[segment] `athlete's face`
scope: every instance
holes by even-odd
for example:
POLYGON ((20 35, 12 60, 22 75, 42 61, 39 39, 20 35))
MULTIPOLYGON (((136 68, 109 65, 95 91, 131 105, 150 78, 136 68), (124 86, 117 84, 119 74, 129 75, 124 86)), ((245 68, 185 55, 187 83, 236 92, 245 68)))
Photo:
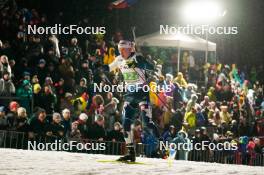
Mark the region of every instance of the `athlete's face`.
POLYGON ((131 54, 131 48, 120 48, 119 51, 121 56, 125 59, 129 58, 129 57, 131 54))

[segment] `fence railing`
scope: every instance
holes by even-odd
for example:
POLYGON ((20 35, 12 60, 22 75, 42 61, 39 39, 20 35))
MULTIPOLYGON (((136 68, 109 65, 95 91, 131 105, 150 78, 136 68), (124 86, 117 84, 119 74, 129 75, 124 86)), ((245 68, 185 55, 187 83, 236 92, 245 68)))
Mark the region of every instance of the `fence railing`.
MULTIPOLYGON (((26 149, 29 150, 54 150, 54 147, 57 146, 55 150, 58 151, 63 151, 84 153, 93 154, 118 155, 122 155, 126 153, 126 147, 124 142, 103 141, 84 139, 75 140, 73 139, 60 138, 56 137, 44 136, 35 135, 34 138, 29 138, 28 133, 11 131, 0 131, 0 148, 26 149), (63 148, 64 143, 67 145, 72 144, 71 149, 67 149, 63 148), (51 147, 45 147, 45 145, 49 145, 51 147)), ((195 150, 190 151, 177 151, 175 159, 180 160, 198 161, 205 162, 213 162, 225 164, 239 164, 255 166, 264 166, 264 154, 248 153, 243 153, 236 151, 220 151, 200 150, 202 151, 195 150)), ((136 144, 136 150, 137 156, 150 157, 150 150, 153 150, 153 145, 140 144, 136 144)))
MULTIPOLYGON (((0 148, 26 149, 29 150, 52 150, 61 151, 76 152, 94 154, 118 155, 122 155, 126 153, 126 146, 125 142, 111 141, 104 141, 85 139, 77 139, 79 140, 68 138, 70 139, 62 138, 63 137, 48 136, 34 135, 34 137, 29 138, 28 133, 12 131, 8 131, 0 130, 0 148)), ((147 149, 148 145, 142 144, 136 144, 136 148, 137 156, 146 156, 147 149)))
POLYGON ((191 161, 213 162, 217 163, 228 164, 238 164, 243 165, 260 166, 264 166, 264 155, 262 154, 258 154, 253 152, 251 153, 248 152, 244 153, 237 151, 211 151, 207 150, 199 151, 193 150, 188 153, 188 160, 191 161))

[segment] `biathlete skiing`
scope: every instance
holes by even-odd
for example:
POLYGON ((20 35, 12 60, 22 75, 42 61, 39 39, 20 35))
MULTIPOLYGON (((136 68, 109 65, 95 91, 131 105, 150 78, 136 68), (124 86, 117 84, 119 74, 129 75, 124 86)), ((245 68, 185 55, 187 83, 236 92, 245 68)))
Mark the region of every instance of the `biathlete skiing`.
POLYGON ((118 45, 118 48, 120 55, 116 57, 114 61, 106 67, 110 72, 115 71, 113 70, 119 69, 121 72, 127 89, 126 89, 124 97, 124 105, 122 115, 122 122, 125 133, 125 137, 126 145, 128 151, 127 154, 119 158, 118 161, 128 161, 135 162, 136 158, 135 144, 133 138, 133 127, 136 122, 138 117, 143 124, 149 122, 151 116, 147 115, 146 109, 148 109, 148 99, 149 93, 143 90, 142 88, 144 85, 148 85, 147 79, 147 71, 154 70, 154 64, 152 64, 140 55, 135 52, 135 46, 133 42, 125 40, 121 40, 118 45))

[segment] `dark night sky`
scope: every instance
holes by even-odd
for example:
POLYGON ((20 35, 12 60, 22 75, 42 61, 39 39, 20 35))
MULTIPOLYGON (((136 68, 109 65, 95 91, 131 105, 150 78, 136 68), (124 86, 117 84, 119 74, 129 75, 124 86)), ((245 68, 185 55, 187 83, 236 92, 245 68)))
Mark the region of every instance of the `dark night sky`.
MULTIPOLYGON (((181 4, 188 0, 140 0, 136 5, 129 9, 114 11, 110 11, 106 8, 108 3, 113 0, 80 0, 76 1, 70 0, 41 0, 37 1, 33 0, 20 0, 19 3, 32 8, 36 8, 48 14, 50 19, 54 18, 59 11, 63 11, 69 23, 75 23, 78 18, 87 16, 93 19, 93 24, 99 21, 101 22, 104 17, 104 22, 110 31, 113 31, 118 28, 122 30, 126 34, 130 34, 130 26, 136 26, 137 28, 136 32, 137 36, 158 31, 160 24, 177 24, 181 22, 180 17, 177 12, 181 4)), ((214 23, 217 25, 228 26, 237 26, 239 31, 239 35, 223 35, 209 36, 209 40, 217 43, 217 49, 218 57, 221 62, 234 62, 244 64, 256 64, 263 63, 264 53, 264 46, 263 42, 264 38, 264 0, 219 0, 228 11, 226 17, 214 23)))
MULTIPOLYGON (((209 40, 217 43, 217 47, 218 59, 222 62, 233 62, 243 64, 255 64, 264 63, 264 0, 220 0, 220 3, 223 4, 224 8, 227 9, 227 13, 225 17, 219 20, 214 22, 217 26, 238 26, 239 35, 219 35, 209 36, 209 40)), ((180 23, 180 17, 177 12, 178 8, 176 7, 181 7, 180 4, 186 2, 186 0, 169 0, 165 1, 157 1, 158 6, 152 8, 158 8, 152 11, 153 15, 156 14, 156 10, 159 11, 159 22, 155 24, 149 24, 154 26, 149 30, 154 29, 158 29, 158 24, 167 24, 180 23)), ((140 23, 142 27, 144 29, 145 23, 140 23)), ((149 3, 154 1, 147 0, 149 3)), ((148 21, 156 21, 154 20, 145 20, 148 21)))

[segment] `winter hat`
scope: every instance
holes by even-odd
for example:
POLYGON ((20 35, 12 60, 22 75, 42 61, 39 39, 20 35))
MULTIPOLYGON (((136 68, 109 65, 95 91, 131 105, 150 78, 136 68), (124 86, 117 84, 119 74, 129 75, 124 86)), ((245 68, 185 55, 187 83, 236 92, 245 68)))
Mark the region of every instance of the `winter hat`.
POLYGON ((143 101, 139 103, 139 106, 143 105, 147 105, 148 103, 144 101, 143 101))
POLYGON ((195 101, 198 99, 197 95, 196 94, 192 94, 191 97, 192 100, 195 101))
POLYGON ((231 123, 233 125, 237 124, 237 121, 236 120, 232 120, 231 123))
POLYGON ((22 85, 24 87, 28 85, 30 85, 30 81, 28 80, 23 80, 22 85))
POLYGON ((41 88, 40 84, 36 83, 38 84, 34 84, 33 89, 34 94, 36 94, 40 92, 41 88))
POLYGON ((66 108, 62 111, 63 116, 65 113, 70 113, 70 110, 66 108))
POLYGON ((166 78, 170 78, 172 80, 173 79, 173 75, 168 73, 166 74, 166 78))
POLYGON ((225 68, 230 70, 230 66, 228 65, 224 65, 224 69, 225 68))
POLYGON ((86 86, 87 82, 87 79, 83 77, 84 78, 81 78, 80 82, 83 81, 86 86))
POLYGON ((5 112, 5 107, 4 106, 0 106, 0 112, 5 112))
POLYGON ((20 106, 19 105, 16 101, 12 101, 11 103, 10 101, 9 108, 12 112, 12 110, 18 110, 16 109, 20 106))
POLYGON ((243 144, 247 144, 248 142, 248 137, 246 136, 243 136, 239 137, 239 143, 243 144))
POLYGON ((26 71, 24 73, 23 71, 23 76, 30 76, 30 73, 26 71))
POLYGON ((71 93, 67 92, 65 94, 65 98, 72 97, 73 95, 71 93))
POLYGON ((45 83, 48 84, 50 83, 51 85, 53 82, 53 81, 51 77, 46 77, 45 79, 45 83))
POLYGON ((258 109, 255 113, 255 114, 257 117, 261 116, 261 111, 259 110, 258 109))
POLYGON ((40 59, 39 62, 39 64, 46 64, 46 61, 44 59, 40 59))
POLYGON ((200 129, 201 132, 203 132, 207 130, 206 127, 202 126, 200 129))
POLYGON ((196 129, 195 132, 196 133, 200 133, 201 132, 200 129, 196 129))
POLYGON ((247 148, 253 150, 255 147, 256 146, 254 142, 253 141, 249 141, 248 146, 247 144, 247 148))
POLYGON ((79 119, 83 121, 85 121, 89 118, 88 117, 85 113, 81 113, 79 116, 79 119))
POLYGON ((53 112, 52 119, 55 120, 58 118, 62 119, 61 118, 61 117, 60 113, 56 112, 54 114, 53 112))
POLYGON ((19 107, 17 110, 18 117, 19 115, 20 117, 23 116, 24 112, 26 115, 26 109, 22 107, 19 107))
POLYGON ((213 134, 213 139, 215 140, 219 140, 219 135, 216 133, 213 134))

